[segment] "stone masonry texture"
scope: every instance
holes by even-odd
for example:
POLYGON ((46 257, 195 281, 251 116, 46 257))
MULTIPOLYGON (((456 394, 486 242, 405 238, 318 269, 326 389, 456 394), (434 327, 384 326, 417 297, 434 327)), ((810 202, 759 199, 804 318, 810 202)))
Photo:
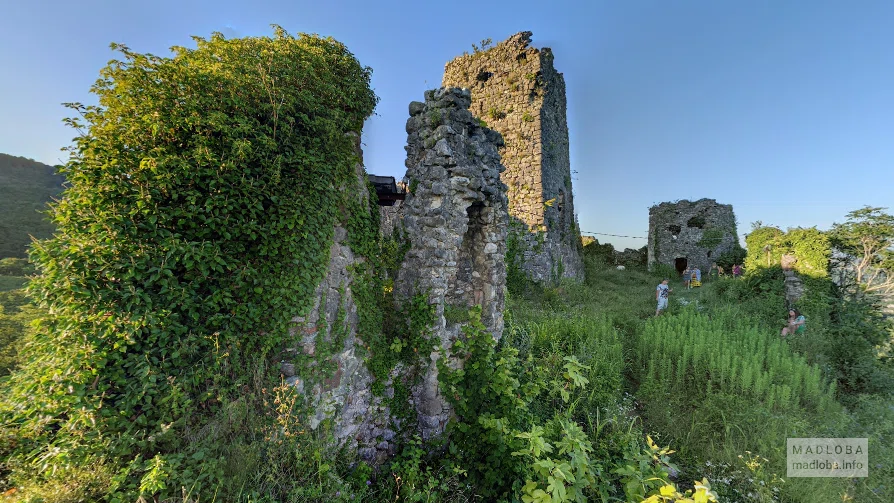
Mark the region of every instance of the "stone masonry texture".
POLYGON ((564 77, 553 67, 553 54, 549 48, 538 49, 530 47, 531 32, 520 32, 491 48, 460 56, 446 64, 442 86, 466 88, 472 92, 470 110, 475 117, 503 135, 504 143, 500 148, 501 160, 506 169, 500 177, 508 187, 509 213, 513 229, 521 228, 526 249, 521 266, 530 278, 536 281, 548 281, 560 273, 565 277, 583 279, 581 248, 573 204, 564 77), (538 238, 535 233, 545 233, 544 238, 538 238))
MULTIPOLYGON (((336 224, 327 272, 315 293, 315 304, 309 313, 294 318, 293 340, 280 365, 287 382, 307 398, 312 411, 308 421, 312 429, 328 422, 335 441, 341 446, 357 451, 360 458, 377 466, 393 454, 397 436, 417 430, 425 440, 442 434, 452 410, 439 391, 437 360, 444 357, 454 369, 463 364, 451 356, 452 343, 461 335, 462 322, 448 321, 447 311, 482 306, 482 322, 495 338, 502 336, 506 278, 505 262, 508 213, 506 187, 500 180, 501 165, 498 149, 504 142, 498 132, 482 127, 469 111, 469 90, 441 89, 425 92, 426 103, 412 102, 408 121, 407 174, 411 190, 404 202, 382 215, 387 232, 396 227, 411 242, 395 284, 396 300, 405 301, 422 293, 435 308, 436 318, 429 332, 438 350, 423 356, 414 370, 399 364, 386 383, 385 400, 372 392, 373 378, 364 361, 357 306, 353 293, 352 269, 367 258, 355 255, 350 247, 346 222, 336 224), (416 423, 404 424, 390 411, 387 400, 394 397, 392 382, 406 372, 423 376, 412 390, 409 406, 416 411, 416 423), (345 337, 331 355, 324 355, 322 347, 330 347, 339 335, 345 337), (314 379, 315 370, 325 363, 333 371, 314 379)), ((356 179, 341 190, 356 196, 362 207, 368 207, 369 194, 362 164, 356 164, 356 179)), ((362 159, 358 136, 354 138, 358 157, 362 159)))
POLYGON ((687 266, 700 268, 704 274, 722 253, 733 249, 738 241, 735 218, 732 206, 717 203, 716 200, 704 198, 693 202, 686 200, 675 202, 667 202, 651 207, 649 211, 648 254, 648 263, 650 267, 654 264, 663 264, 674 267, 678 265, 677 259, 685 259, 687 266))
POLYGON ((425 92, 425 102, 412 102, 409 107, 410 116, 406 126, 408 137, 406 167, 410 191, 400 209, 401 232, 411 243, 395 283, 396 299, 405 301, 419 294, 426 295, 437 313, 429 334, 440 348, 423 357, 419 370, 423 380, 412 391, 412 404, 417 412, 419 430, 425 440, 443 433, 452 410, 439 390, 437 360, 446 357, 450 366, 456 368, 463 363, 451 357, 452 344, 461 334, 461 323, 449 320, 445 314, 448 309, 467 311, 471 306, 482 306, 482 322, 496 339, 502 335, 506 277, 505 257, 508 222, 508 204, 505 186, 499 178, 504 169, 497 149, 504 143, 500 134, 479 124, 468 109, 471 101, 469 91, 453 88, 443 88, 425 92))
MULTIPOLYGON (((315 291, 315 305, 307 315, 293 318, 295 326, 292 332, 294 342, 280 366, 287 383, 297 388, 298 392, 306 396, 314 411, 308 422, 314 430, 327 419, 332 422, 332 434, 339 445, 356 450, 365 461, 378 464, 394 453, 393 441, 396 435, 388 408, 380 397, 374 396, 371 390, 372 376, 358 351, 364 344, 357 332, 359 321, 357 307, 352 291, 353 284, 352 267, 367 259, 354 254, 348 244, 349 236, 345 222, 336 225, 326 276, 315 291), (321 365, 319 345, 332 343, 336 331, 344 334, 344 342, 329 358, 335 369, 331 376, 310 381, 300 376, 312 373, 313 368, 321 365)), ((347 186, 340 189, 356 196, 363 203, 361 207, 368 207, 368 197, 377 197, 367 191, 367 175, 361 163, 355 166, 356 178, 347 186)), ((358 157, 362 159, 359 134, 354 139, 358 157)))

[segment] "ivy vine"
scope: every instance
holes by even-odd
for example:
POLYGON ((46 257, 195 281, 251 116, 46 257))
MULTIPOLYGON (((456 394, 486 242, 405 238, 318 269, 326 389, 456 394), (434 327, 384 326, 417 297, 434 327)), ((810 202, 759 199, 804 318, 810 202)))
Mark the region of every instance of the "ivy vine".
POLYGON ((177 440, 188 430, 195 431, 252 379, 286 340, 291 318, 309 311, 315 289, 325 272, 334 224, 344 199, 338 189, 350 182, 357 160, 350 132, 358 132, 378 101, 370 87, 370 73, 339 41, 312 35, 292 36, 276 26, 274 37, 227 39, 216 33, 209 39, 196 38, 197 48, 175 47, 170 58, 137 53, 122 45, 113 45, 122 57, 109 63, 91 90, 98 96, 98 106, 69 105, 80 116, 66 121, 82 132, 63 171, 70 185, 51 213, 59 232, 51 239, 37 244, 31 255, 40 275, 32 282, 32 294, 51 313, 32 337, 20 371, 12 377, 0 407, 18 440, 8 453, 15 481, 64 479, 71 463, 91 463, 108 476, 113 499, 132 501, 145 489, 192 487, 197 491, 223 476, 218 462, 195 453, 188 457, 177 440), (159 466, 174 467, 165 486, 159 466))

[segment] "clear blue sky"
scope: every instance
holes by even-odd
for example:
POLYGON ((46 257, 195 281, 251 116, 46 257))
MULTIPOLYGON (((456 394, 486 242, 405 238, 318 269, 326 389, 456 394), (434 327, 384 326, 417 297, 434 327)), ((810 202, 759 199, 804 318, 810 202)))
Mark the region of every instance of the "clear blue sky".
MULTIPOLYGON (((781 226, 816 226, 823 229, 863 205, 894 207, 894 2, 888 1, 627 1, 567 2, 557 1, 421 2, 319 1, 206 1, 6 0, 0 8, 0 151, 56 165, 74 133, 60 123, 67 113, 60 102, 91 102, 88 90, 108 60, 114 58, 108 43, 121 42, 138 51, 167 55, 170 45, 192 45, 190 35, 207 36, 217 30, 228 36, 270 35, 272 22, 290 31, 327 34, 347 44, 363 64, 374 68, 373 85, 382 102, 364 130, 365 162, 370 173, 404 175, 407 105, 440 82, 445 63, 483 39, 503 40, 517 31, 531 30, 536 47, 551 47, 567 85, 571 156, 577 212, 582 230, 645 237, 649 206, 665 201, 709 197, 734 206, 742 235, 754 220, 781 226)), ((620 247, 645 245, 645 240, 599 237, 620 247)))

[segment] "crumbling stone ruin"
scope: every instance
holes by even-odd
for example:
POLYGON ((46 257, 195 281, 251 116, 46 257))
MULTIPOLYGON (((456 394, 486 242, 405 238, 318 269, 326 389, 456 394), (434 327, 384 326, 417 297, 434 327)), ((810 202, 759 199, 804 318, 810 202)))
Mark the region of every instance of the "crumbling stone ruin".
POLYGON ((733 249, 738 242, 735 217, 731 205, 718 204, 716 200, 704 198, 694 202, 683 200, 675 203, 667 202, 651 207, 649 211, 648 256, 648 263, 650 267, 654 264, 664 264, 675 268, 678 272, 682 272, 687 266, 698 267, 706 273, 713 262, 722 254, 733 249))
POLYGON ((379 195, 370 192, 363 166, 357 165, 356 184, 340 189, 356 195, 358 206, 369 207, 370 198, 391 197, 380 209, 380 233, 407 245, 394 281, 395 310, 405 308, 420 299, 433 311, 424 336, 433 349, 424 348, 413 361, 402 361, 385 374, 373 376, 369 342, 361 332, 356 271, 369 261, 351 251, 351 225, 343 221, 336 227, 327 274, 316 290, 316 304, 308 315, 295 318, 297 342, 282 364, 283 374, 309 401, 313 415, 309 423, 313 428, 327 421, 338 444, 357 449, 361 458, 377 465, 393 453, 395 436, 417 431, 426 440, 443 433, 452 410, 439 388, 437 362, 443 357, 451 369, 463 364, 451 356, 453 344, 461 334, 470 308, 480 305, 482 325, 497 339, 502 335, 507 268, 507 242, 518 243, 513 259, 533 281, 583 277, 579 232, 574 216, 563 76, 554 70, 551 50, 530 48, 530 32, 520 33, 487 51, 461 57, 448 64, 443 82, 454 85, 425 92, 425 102, 411 102, 406 129, 408 136, 405 185, 398 190, 390 177, 369 176, 379 195), (406 393, 395 393, 399 382, 406 393))
MULTIPOLYGON (((430 333, 442 350, 430 354, 422 382, 412 393, 423 439, 442 433, 451 411, 438 386, 438 370, 435 363, 439 357, 449 357, 453 341, 459 336, 462 324, 450 316, 451 312, 464 312, 473 306, 482 306, 482 324, 498 339, 502 333, 506 275, 505 258, 508 221, 506 187, 499 179, 503 169, 497 148, 503 144, 500 134, 479 124, 468 110, 471 101, 469 90, 443 88, 425 92, 425 103, 410 103, 410 117, 407 123, 408 140, 406 165, 410 191, 401 207, 403 233, 412 244, 405 257, 395 287, 398 299, 408 299, 420 293, 428 296, 428 302, 435 307, 435 320, 430 333)), ((454 367, 461 362, 450 362, 454 367)))
MULTIPOLYGON (((437 359, 449 358, 453 341, 459 336, 463 322, 451 314, 467 312, 471 306, 482 306, 482 323, 496 339, 502 334, 506 276, 505 260, 508 219, 506 187, 499 179, 502 170, 498 149, 503 140, 497 132, 481 126, 468 110, 470 99, 469 90, 441 89, 425 93, 425 103, 412 102, 408 121, 407 176, 410 191, 396 213, 388 212, 400 235, 410 243, 394 286, 396 300, 403 305, 421 294, 434 309, 434 319, 427 333, 435 349, 430 354, 420 355, 417 362, 400 364, 391 371, 383 396, 375 395, 364 335, 359 333, 358 302, 355 297, 356 279, 352 271, 368 259, 356 255, 349 246, 350 232, 345 221, 336 226, 327 273, 315 292, 316 304, 308 315, 294 318, 296 343, 281 365, 284 376, 309 400, 313 414, 309 422, 314 429, 324 421, 331 420, 333 437, 341 445, 357 449, 361 459, 377 465, 393 454, 396 435, 417 430, 426 440, 442 433, 450 415, 450 407, 439 391, 437 359), (409 424, 396 416, 390 405, 395 397, 393 382, 410 374, 422 376, 412 387, 407 407, 415 413, 417 424, 409 424), (324 366, 332 369, 317 380, 305 377, 324 366)), ((352 186, 341 189, 357 196, 361 207, 369 207, 370 194, 363 166, 358 163, 352 186)), ((451 367, 459 367, 462 362, 450 360, 451 367)), ((362 159, 358 136, 355 146, 362 159)))
POLYGON ((784 292, 787 306, 790 308, 796 305, 805 292, 805 287, 803 281, 796 273, 795 266, 797 259, 793 254, 785 254, 781 257, 780 264, 784 274, 784 292))
POLYGON ((512 231, 518 233, 523 244, 518 264, 534 281, 546 281, 560 276, 583 279, 583 269, 579 231, 575 220, 572 191, 564 77, 553 67, 553 54, 549 48, 537 49, 529 46, 532 32, 521 32, 489 49, 458 57, 446 65, 442 84, 446 87, 461 87, 471 89, 471 112, 481 121, 502 134, 505 143, 500 149, 502 164, 507 168, 500 177, 508 187, 509 209, 512 231))
MULTIPOLYGON (((287 382, 296 387, 299 393, 305 395, 315 413, 309 420, 310 427, 315 428, 325 420, 332 419, 333 435, 338 443, 357 449, 362 459, 372 462, 380 462, 393 453, 392 441, 395 437, 389 409, 382 399, 373 395, 371 388, 373 378, 364 361, 362 348, 365 343, 358 334, 359 319, 357 302, 353 295, 354 277, 350 271, 367 258, 355 255, 348 243, 349 235, 346 222, 339 222, 336 226, 326 275, 314 292, 315 304, 308 315, 294 318, 295 327, 293 333, 298 343, 280 365, 287 382), (314 381, 300 375, 312 374, 324 364, 334 367, 332 373, 314 381)), ((377 196, 367 191, 367 175, 361 163, 355 166, 356 177, 350 186, 340 188, 350 194, 355 194, 363 207, 369 207, 369 198, 377 196)), ((355 150, 361 160, 360 138, 358 134, 355 139, 355 150)))

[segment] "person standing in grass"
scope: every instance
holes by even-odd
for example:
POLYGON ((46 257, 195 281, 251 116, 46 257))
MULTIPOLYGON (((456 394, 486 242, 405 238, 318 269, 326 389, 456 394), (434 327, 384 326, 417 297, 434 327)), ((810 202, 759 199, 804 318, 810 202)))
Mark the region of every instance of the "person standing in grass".
POLYGON ((684 270, 682 274, 684 286, 688 289, 689 288, 692 274, 692 271, 688 265, 685 270, 684 270))
POLYGON ((656 317, 660 315, 661 311, 665 310, 667 308, 668 304, 669 293, 672 291, 668 285, 669 279, 665 279, 657 286, 656 293, 657 306, 656 313, 656 317))
POLYGON ((708 279, 712 281, 719 279, 720 269, 716 262, 712 262, 712 264, 708 272, 708 279))

